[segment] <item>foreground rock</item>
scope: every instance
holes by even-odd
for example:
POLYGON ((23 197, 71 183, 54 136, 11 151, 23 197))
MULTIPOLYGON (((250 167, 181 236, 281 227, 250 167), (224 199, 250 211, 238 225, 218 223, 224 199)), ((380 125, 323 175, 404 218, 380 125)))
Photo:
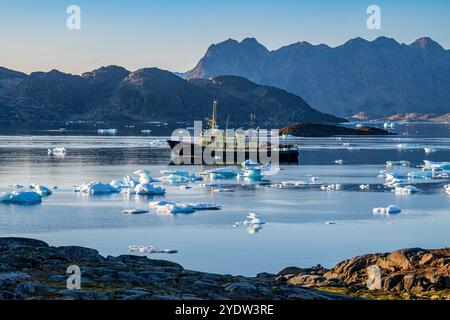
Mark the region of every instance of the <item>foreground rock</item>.
POLYGON ((280 130, 279 133, 280 136, 285 135, 290 135, 298 137, 327 137, 332 136, 355 135, 360 135, 364 136, 371 135, 393 135, 385 130, 377 128, 369 127, 363 127, 356 129, 349 128, 341 126, 311 123, 306 123, 304 124, 292 124, 285 127, 280 130))
POLYGON ((187 270, 178 264, 167 261, 149 259, 143 256, 129 255, 103 257, 94 249, 73 246, 59 247, 51 247, 46 243, 38 240, 19 238, 0 238, 0 299, 135 299, 184 299, 188 300, 205 299, 342 299, 350 298, 343 295, 315 290, 276 280, 274 275, 261 274, 254 278, 238 276, 213 274, 187 270), (67 289, 67 280, 72 275, 66 273, 69 265, 78 265, 81 271, 81 289, 67 289))
POLYGON ((426 250, 417 248, 399 250, 389 253, 381 253, 358 256, 341 262, 331 269, 319 267, 309 269, 287 268, 278 273, 278 280, 283 279, 290 284, 324 289, 343 293, 369 296, 379 298, 417 298, 450 299, 450 248, 433 250, 426 250), (368 268, 375 265, 379 272, 379 281, 377 288, 368 289, 368 269, 368 268))

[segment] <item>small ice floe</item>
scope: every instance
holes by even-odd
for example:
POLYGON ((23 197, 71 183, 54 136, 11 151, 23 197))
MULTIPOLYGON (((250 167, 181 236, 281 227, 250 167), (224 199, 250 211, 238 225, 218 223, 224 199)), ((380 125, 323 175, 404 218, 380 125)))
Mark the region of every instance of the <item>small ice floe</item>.
POLYGON ((431 147, 424 147, 424 152, 427 153, 433 153, 437 151, 433 148, 431 147))
POLYGON ((149 207, 157 209, 157 213, 169 213, 173 214, 180 213, 192 213, 196 211, 211 210, 220 210, 222 207, 214 203, 183 203, 163 200, 161 201, 149 202, 149 207))
POLYGON ((146 134, 147 135, 152 133, 152 130, 148 129, 143 129, 145 130, 141 130, 142 135, 143 134, 146 134))
POLYGON ((401 212, 402 211, 398 206, 394 205, 390 205, 386 208, 382 207, 374 208, 372 209, 372 213, 375 214, 396 214, 401 212))
POLYGON ((321 179, 317 176, 311 176, 310 179, 312 182, 320 180, 321 179))
POLYGON ((48 149, 48 155, 56 156, 58 157, 65 156, 67 152, 66 148, 62 147, 56 147, 52 149, 48 149))
POLYGON ((359 189, 364 190, 370 190, 370 185, 368 184, 361 184, 360 186, 359 184, 359 189))
POLYGON ((140 183, 139 180, 133 178, 129 176, 125 176, 122 180, 112 180, 110 183, 110 185, 114 188, 119 190, 124 189, 130 188, 133 189, 140 183))
POLYGON ((103 135, 116 135, 118 132, 118 130, 113 128, 108 128, 110 129, 98 129, 98 134, 103 135))
POLYGON ((302 186, 309 184, 310 183, 305 181, 299 180, 297 181, 283 181, 278 185, 277 186, 281 188, 299 187, 302 186))
POLYGON ((192 187, 188 185, 183 185, 179 187, 181 188, 179 189, 184 190, 191 189, 192 187))
POLYGON ((403 187, 399 186, 395 187, 395 188, 394 192, 397 194, 409 195, 412 194, 419 193, 420 191, 417 187, 410 185, 408 185, 403 187))
POLYGON ((320 188, 321 190, 326 191, 340 191, 342 187, 342 185, 340 184, 329 184, 327 185, 321 185, 320 188))
POLYGON ((136 185, 134 189, 131 192, 131 194, 134 194, 142 196, 147 196, 164 195, 166 191, 165 189, 159 186, 155 186, 154 184, 148 183, 141 183, 137 185, 136 185))
POLYGON ((248 213, 246 220, 242 221, 235 222, 233 226, 235 227, 244 226, 260 226, 266 223, 260 218, 260 216, 255 213, 248 213))
POLYGON ((399 161, 387 161, 386 163, 386 167, 390 168, 395 167, 411 167, 411 162, 409 161, 401 160, 399 161))
POLYGON ((48 188, 42 185, 36 184, 31 184, 30 187, 30 189, 37 193, 42 197, 46 196, 50 196, 52 193, 52 191, 48 188))
POLYGON ((350 147, 351 144, 347 142, 344 142, 342 145, 345 147, 350 147))
POLYGON ((185 214, 194 213, 195 209, 190 205, 186 203, 175 203, 173 204, 169 204, 162 206, 158 206, 157 208, 157 212, 160 213, 180 214, 185 214))
POLYGON ((234 168, 227 167, 223 167, 223 168, 212 169, 204 171, 199 175, 208 175, 213 179, 228 179, 236 177, 238 175, 238 171, 234 168))
POLYGON ((359 151, 360 149, 360 147, 355 146, 354 146, 347 147, 347 150, 352 151, 359 151))
POLYGON ((29 205, 40 204, 42 201, 42 196, 36 192, 34 191, 22 190, 18 189, 11 192, 5 192, 1 194, 0 195, 0 203, 5 203, 25 205, 29 205))
POLYGON ((142 253, 151 254, 157 253, 174 254, 178 252, 177 250, 167 249, 161 249, 148 245, 132 245, 134 246, 129 246, 129 251, 132 252, 142 253))
POLYGON ((437 162, 426 160, 424 160, 424 168, 429 169, 437 169, 446 170, 450 170, 450 162, 437 162))
POLYGON ((344 164, 344 160, 340 159, 336 160, 333 162, 338 165, 343 165, 344 164))
POLYGON ((337 223, 334 221, 325 221, 325 224, 328 225, 333 225, 337 223))
POLYGON ((445 185, 444 188, 445 189, 446 193, 450 195, 450 183, 449 185, 445 185))
POLYGON ((140 209, 126 209, 122 211, 122 213, 127 214, 144 214, 149 212, 148 210, 140 209))
POLYGON ((80 186, 75 187, 74 192, 78 192, 83 193, 94 195, 104 195, 108 194, 117 193, 119 192, 119 190, 109 184, 105 184, 97 181, 93 181, 88 183, 84 183, 80 186))
POLYGON ((391 122, 385 122, 383 125, 384 128, 387 129, 391 129, 395 128, 395 124, 391 122))

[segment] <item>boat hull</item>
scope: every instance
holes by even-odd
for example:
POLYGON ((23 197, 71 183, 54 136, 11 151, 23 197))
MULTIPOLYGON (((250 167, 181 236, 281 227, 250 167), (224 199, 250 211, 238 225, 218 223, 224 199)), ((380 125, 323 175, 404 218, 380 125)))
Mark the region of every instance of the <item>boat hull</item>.
MULTIPOLYGON (((239 164, 246 160, 250 159, 260 163, 262 163, 270 159, 275 151, 270 149, 244 150, 215 150, 195 143, 173 140, 167 140, 168 143, 172 151, 172 163, 179 164, 239 164), (208 158, 204 156, 208 154, 208 158)), ((298 163, 299 153, 298 149, 290 149, 277 151, 278 155, 278 162, 286 164, 290 163, 294 164, 298 163)))

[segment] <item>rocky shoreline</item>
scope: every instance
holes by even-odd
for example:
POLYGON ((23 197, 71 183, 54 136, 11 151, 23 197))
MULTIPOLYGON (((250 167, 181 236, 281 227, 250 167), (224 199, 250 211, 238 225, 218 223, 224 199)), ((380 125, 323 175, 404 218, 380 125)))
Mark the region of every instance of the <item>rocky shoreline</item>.
POLYGON ((21 238, 0 238, 0 299, 50 299, 54 300, 67 299, 108 300, 114 299, 127 300, 211 300, 243 299, 260 300, 281 300, 292 299, 311 300, 324 299, 328 300, 353 299, 364 297, 409 299, 417 298, 430 299, 450 299, 450 249, 431 250, 415 249, 400 250, 392 253, 359 256, 342 262, 329 270, 320 266, 304 269, 293 267, 286 268, 277 274, 262 273, 254 277, 212 274, 184 269, 181 265, 169 261, 150 259, 144 256, 132 255, 111 256, 103 257, 95 249, 73 246, 52 247, 40 240, 21 238), (367 267, 376 264, 381 268, 381 289, 369 292, 367 288, 367 267), (75 284, 74 274, 67 272, 69 266, 78 266, 81 272, 80 281, 81 289, 69 289, 67 284, 75 284))

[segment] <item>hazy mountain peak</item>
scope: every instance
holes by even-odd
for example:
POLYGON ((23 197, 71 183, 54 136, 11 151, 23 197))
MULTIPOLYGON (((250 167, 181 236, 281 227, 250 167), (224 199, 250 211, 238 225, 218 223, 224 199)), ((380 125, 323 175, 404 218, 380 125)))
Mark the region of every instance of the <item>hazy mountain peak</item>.
POLYGON ((2 67, 0 67, 0 79, 5 79, 22 78, 26 77, 26 74, 24 73, 12 70, 2 67))
POLYGON ((440 50, 445 51, 445 50, 440 44, 428 37, 421 37, 409 45, 412 47, 417 48, 425 50, 440 50))
POLYGON ((108 66, 104 66, 82 74, 82 77, 87 78, 97 79, 98 78, 107 78, 116 76, 119 77, 125 78, 130 72, 124 68, 116 65, 110 65, 108 66))

